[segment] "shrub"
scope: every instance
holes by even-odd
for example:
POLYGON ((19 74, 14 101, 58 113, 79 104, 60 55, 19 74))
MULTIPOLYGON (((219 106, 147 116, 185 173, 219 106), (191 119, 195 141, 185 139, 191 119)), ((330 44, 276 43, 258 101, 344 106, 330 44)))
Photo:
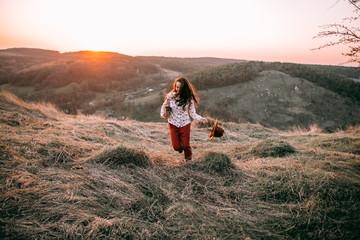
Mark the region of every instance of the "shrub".
POLYGON ((225 174, 229 173, 234 166, 227 154, 212 152, 208 152, 202 157, 203 161, 199 162, 196 164, 199 168, 204 170, 209 173, 217 173, 221 175, 225 175, 225 174))
POLYGON ((138 150, 130 149, 126 147, 119 145, 109 149, 107 149, 98 155, 90 159, 90 161, 107 165, 111 167, 118 167, 124 165, 132 166, 130 165, 132 165, 140 167, 147 167, 151 165, 150 161, 147 155, 143 152, 138 150))
POLYGON ((261 142, 254 147, 251 151, 251 153, 257 156, 262 157, 283 157, 288 154, 294 153, 295 149, 290 145, 287 142, 273 139, 268 139, 261 142))

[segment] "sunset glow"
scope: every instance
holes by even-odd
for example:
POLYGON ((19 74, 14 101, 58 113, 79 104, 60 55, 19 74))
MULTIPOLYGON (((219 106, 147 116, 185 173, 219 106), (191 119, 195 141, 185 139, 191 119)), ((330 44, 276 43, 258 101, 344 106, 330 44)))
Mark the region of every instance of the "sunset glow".
POLYGON ((333 64, 343 63, 347 59, 340 54, 348 49, 343 46, 313 52, 310 49, 321 45, 331 39, 312 39, 321 30, 319 26, 331 23, 340 22, 345 17, 352 16, 352 9, 346 2, 333 0, 303 1, 278 0, 272 1, 261 0, 257 1, 248 0, 244 1, 228 0, 221 1, 203 0, 192 1, 186 0, 179 2, 160 0, 148 1, 142 0, 124 1, 106 0, 102 1, 84 0, 71 1, 67 0, 58 1, 40 0, 0 0, 0 49, 16 47, 29 47, 56 50, 63 52, 84 50, 111 51, 129 55, 147 55, 185 57, 210 57, 233 58, 250 60, 281 61, 304 63, 333 64))

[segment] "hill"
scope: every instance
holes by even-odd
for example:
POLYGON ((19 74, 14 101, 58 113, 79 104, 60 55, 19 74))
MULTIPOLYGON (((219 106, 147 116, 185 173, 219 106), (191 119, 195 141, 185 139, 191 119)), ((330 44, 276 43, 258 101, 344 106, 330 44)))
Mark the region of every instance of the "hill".
MULTIPOLYGON (((328 71, 324 71, 321 69, 331 69, 331 67, 319 69, 302 64, 271 62, 270 63, 264 62, 246 62, 242 63, 237 63, 225 65, 201 71, 188 75, 199 89, 205 89, 224 86, 251 81, 262 72, 272 70, 283 72, 293 77, 301 78, 311 82, 317 85, 339 94, 355 102, 360 103, 360 83, 341 75, 335 74, 328 71)), ((353 70, 349 67, 349 71, 353 70)))
POLYGON ((202 97, 199 112, 205 115, 216 116, 227 121, 246 122, 259 123, 268 127, 281 129, 285 130, 294 127, 308 128, 315 123, 321 127, 329 131, 354 125, 359 124, 360 114, 360 105, 341 95, 333 92, 304 79, 291 76, 282 72, 272 70, 260 72, 254 80, 227 86, 207 89, 199 92, 202 97))
POLYGON ((360 83, 352 79, 358 77, 356 68, 297 64, 273 62, 257 62, 232 59, 208 58, 182 58, 131 56, 110 52, 97 52, 85 51, 64 53, 38 49, 9 49, 0 51, 0 71, 5 74, 0 76, 0 89, 12 92, 24 100, 51 102, 64 112, 71 114, 97 114, 122 119, 128 118, 140 121, 160 122, 159 111, 165 94, 171 86, 174 78, 184 74, 190 78, 200 93, 201 101, 198 113, 227 121, 261 123, 263 126, 285 130, 298 127, 308 128, 315 123, 328 131, 360 124, 360 83))
POLYGON ((35 65, 39 65, 56 60, 60 55, 60 53, 56 51, 44 50, 40 49, 18 48, 11 48, 13 49, 0 50, 0 84, 8 83, 12 75, 21 69, 25 69, 35 65))
POLYGON ((15 68, 6 75, 1 77, 0 82, 6 82, 12 85, 19 86, 30 86, 39 89, 54 88, 63 87, 71 83, 79 83, 85 90, 104 91, 108 88, 127 89, 130 85, 134 86, 142 81, 136 77, 142 74, 158 73, 158 69, 152 64, 147 64, 140 60, 133 57, 111 52, 100 52, 84 51, 60 54, 56 54, 50 51, 33 49, 17 49, 17 52, 11 49, 1 51, 0 54, 3 65, 10 65, 15 68), (27 66, 17 64, 19 58, 34 58, 27 66), (40 62, 34 61, 41 57, 46 62, 40 62), (16 58, 6 53, 15 53, 16 58), (49 57, 44 59, 44 55, 49 57), (132 78, 131 82, 127 81, 132 78))
POLYGON ((195 58, 187 58, 169 57, 147 56, 138 56, 137 58, 156 64, 165 69, 169 69, 175 71, 185 74, 213 67, 234 63, 245 62, 245 60, 234 59, 216 58, 209 57, 195 58))
POLYGON ((317 124, 321 127, 331 131, 337 128, 345 128, 349 126, 359 124, 360 114, 360 84, 343 76, 323 71, 306 65, 286 63, 245 62, 225 65, 191 73, 189 77, 200 92, 202 99, 199 110, 203 114, 217 116, 227 121, 248 121, 254 123, 260 123, 265 126, 286 129, 296 126, 307 128, 313 124, 317 124))
POLYGON ((319 128, 313 126, 311 130, 279 131, 248 123, 221 122, 225 132, 223 137, 207 141, 212 121, 207 127, 193 122, 191 142, 194 154, 193 162, 186 164, 181 161, 182 156, 171 150, 166 123, 147 123, 128 120, 105 119, 97 116, 68 115, 58 111, 52 105, 24 102, 10 93, 0 92, 0 149, 1 183, 0 236, 5 239, 231 239, 359 239, 360 209, 358 205, 360 198, 360 128, 356 127, 332 133, 325 133, 319 128))

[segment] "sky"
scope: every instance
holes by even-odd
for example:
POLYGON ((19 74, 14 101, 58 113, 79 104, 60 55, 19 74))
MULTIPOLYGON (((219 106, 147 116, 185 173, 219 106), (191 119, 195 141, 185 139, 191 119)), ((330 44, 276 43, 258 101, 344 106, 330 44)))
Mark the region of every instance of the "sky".
POLYGON ((321 30, 320 26, 332 23, 341 23, 342 19, 353 15, 353 8, 343 0, 224 0, 184 0, 180 1, 166 0, 0 0, 0 49, 19 47, 41 48, 64 52, 86 50, 117 52, 133 56, 199 57, 234 58, 238 59, 338 65, 348 60, 340 53, 348 51, 346 46, 332 47, 317 51, 311 51, 332 39, 312 39, 321 30))

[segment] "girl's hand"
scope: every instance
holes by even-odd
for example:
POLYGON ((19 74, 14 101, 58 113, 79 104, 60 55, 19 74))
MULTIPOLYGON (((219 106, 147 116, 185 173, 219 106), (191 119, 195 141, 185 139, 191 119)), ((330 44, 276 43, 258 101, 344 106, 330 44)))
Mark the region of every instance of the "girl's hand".
POLYGON ((205 118, 203 118, 199 121, 204 124, 209 122, 208 121, 206 118, 205 118))

